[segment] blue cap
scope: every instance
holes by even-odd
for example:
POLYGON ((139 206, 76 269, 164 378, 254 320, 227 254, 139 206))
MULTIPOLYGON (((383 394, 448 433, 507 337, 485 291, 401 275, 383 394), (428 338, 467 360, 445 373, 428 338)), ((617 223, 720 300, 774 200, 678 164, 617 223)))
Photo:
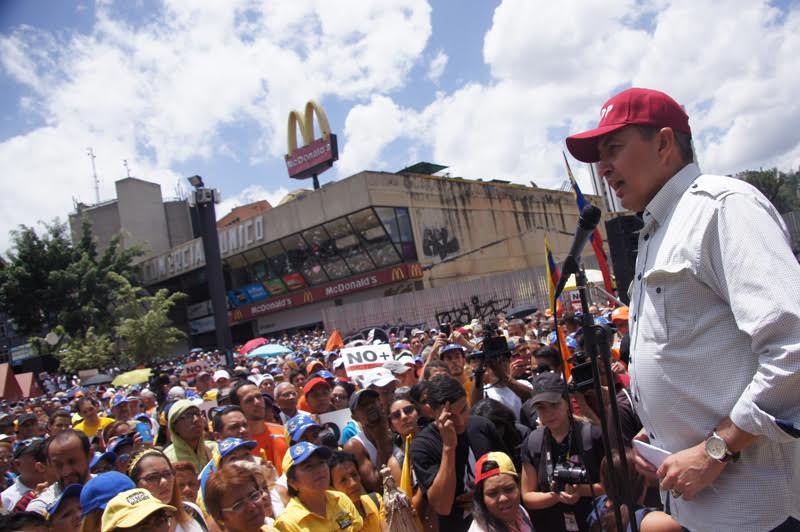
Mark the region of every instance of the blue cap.
POLYGON ((79 497, 82 491, 83 486, 79 484, 71 484, 66 487, 59 497, 47 507, 48 518, 51 518, 58 510, 63 501, 71 497, 79 497))
POLYGON ((300 464, 315 454, 319 453, 326 461, 332 454, 332 450, 325 446, 318 446, 308 442, 300 442, 290 447, 284 456, 282 463, 284 473, 292 467, 300 464))
POLYGON ((440 352, 441 353, 443 353, 454 350, 459 350, 464 351, 464 347, 458 344, 448 344, 442 348, 440 352))
POLYGON ((286 429, 290 436, 291 441, 294 442, 298 441, 309 427, 320 426, 310 415, 301 413, 289 419, 286 425, 286 429))
POLYGON ((108 451, 118 454, 118 449, 122 446, 127 444, 132 445, 133 443, 133 438, 127 435, 117 439, 110 444, 107 448, 107 452, 108 451))
POLYGON ((325 379, 334 379, 335 377, 333 374, 326 370, 320 370, 313 374, 319 377, 325 379))
POLYGON ((117 459, 117 454, 111 451, 104 452, 106 453, 95 452, 90 462, 89 466, 90 470, 96 466, 101 460, 107 460, 113 464, 117 459))
POLYGON ((132 480, 128 476, 116 471, 109 471, 111 472, 102 473, 90 479, 84 486, 80 494, 81 512, 81 516, 84 517, 91 512, 95 510, 104 510, 109 500, 119 493, 136 487, 132 480))
POLYGON ((280 368, 276 367, 270 371, 271 374, 275 376, 280 375, 282 374, 282 370, 280 368))
POLYGON ((252 450, 257 446, 257 442, 252 440, 246 440, 238 438, 229 437, 218 443, 218 448, 221 458, 225 458, 236 449, 243 447, 252 450))
POLYGON ((111 404, 111 408, 113 408, 119 405, 128 401, 128 399, 125 395, 119 394, 118 394, 113 397, 111 404))
POLYGON ((566 343, 568 348, 572 349, 576 349, 579 347, 578 346, 577 342, 573 336, 568 336, 566 339, 566 343))

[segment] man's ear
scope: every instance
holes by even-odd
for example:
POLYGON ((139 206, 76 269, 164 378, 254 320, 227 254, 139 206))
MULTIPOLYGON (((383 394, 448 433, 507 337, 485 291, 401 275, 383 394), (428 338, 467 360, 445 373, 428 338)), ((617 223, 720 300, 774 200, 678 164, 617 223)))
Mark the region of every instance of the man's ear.
POLYGON ((672 157, 677 149, 677 144, 674 131, 670 127, 665 127, 660 129, 657 135, 658 139, 658 156, 662 163, 668 163, 671 156, 672 157))

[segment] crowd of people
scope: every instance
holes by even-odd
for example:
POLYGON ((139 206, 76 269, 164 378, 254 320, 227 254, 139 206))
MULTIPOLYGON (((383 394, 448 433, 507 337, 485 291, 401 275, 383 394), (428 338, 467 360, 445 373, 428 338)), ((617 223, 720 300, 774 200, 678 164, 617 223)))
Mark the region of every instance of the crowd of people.
MULTIPOLYGON (((349 377, 339 348, 326 351, 327 335, 317 330, 268 340, 288 349, 287 355, 262 358, 236 353, 236 366, 230 369, 219 352, 194 353, 156 366, 148 384, 83 386, 69 376, 44 376, 48 393, 32 400, 2 404, 1 433, 3 530, 33 530, 36 526, 60 531, 163 530, 178 531, 321 530, 390 530, 382 497, 386 478, 406 487, 417 530, 600 530, 616 500, 606 494, 602 483, 603 443, 595 421, 600 402, 587 388, 568 394, 562 378, 562 360, 550 313, 538 313, 508 321, 502 313, 487 323, 476 321, 447 330, 402 330, 387 339, 394 358, 360 378, 349 377), (560 483, 553 469, 567 466, 584 470, 585 480, 560 483), (487 351, 489 336, 502 340, 498 354, 487 351), (325 421, 331 412, 346 413, 347 422, 325 421)), ((614 383, 625 398, 627 309, 591 308, 596 320, 614 330, 614 383)), ((582 348, 579 316, 566 312, 559 321, 571 353, 582 348)), ((626 418, 628 441, 636 434, 636 422, 626 418)), ((657 500, 647 508, 653 521, 661 508, 657 500)))

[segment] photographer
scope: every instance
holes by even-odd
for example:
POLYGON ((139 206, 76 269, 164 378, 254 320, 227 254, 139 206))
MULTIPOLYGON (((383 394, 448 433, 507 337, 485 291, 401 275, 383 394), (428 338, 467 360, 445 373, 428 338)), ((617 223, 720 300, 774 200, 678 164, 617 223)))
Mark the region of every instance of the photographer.
MULTIPOLYGON (((523 402, 531 398, 531 386, 528 381, 515 379, 510 376, 512 372, 512 361, 508 343, 504 336, 486 336, 484 340, 481 351, 472 356, 472 360, 477 360, 477 366, 474 372, 475 385, 472 390, 471 403, 476 405, 484 396, 496 400, 508 406, 514 413, 516 421, 520 421, 520 410, 523 402)), ((524 362, 529 368, 530 360, 524 362)), ((521 365, 518 359, 515 364, 521 365)))
POLYGON ((559 374, 546 371, 533 379, 533 403, 537 410, 541 426, 530 434, 523 445, 522 456, 522 498, 524 506, 530 510, 535 529, 553 531, 588 531, 587 518, 592 508, 592 497, 604 493, 599 482, 599 466, 604 452, 600 428, 570 417, 565 385, 559 374))

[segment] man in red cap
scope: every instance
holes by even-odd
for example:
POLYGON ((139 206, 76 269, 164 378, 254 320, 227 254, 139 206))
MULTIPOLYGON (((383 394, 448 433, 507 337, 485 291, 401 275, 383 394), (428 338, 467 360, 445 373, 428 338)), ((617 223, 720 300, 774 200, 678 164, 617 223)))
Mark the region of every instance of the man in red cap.
POLYGON ((800 471, 798 442, 800 414, 800 298, 796 298, 800 268, 792 252, 786 227, 771 203, 753 187, 739 179, 703 174, 694 162, 688 116, 670 96, 658 91, 633 87, 614 96, 602 106, 597 128, 566 138, 569 151, 580 161, 593 162, 626 208, 641 214, 644 224, 639 234, 638 254, 630 308, 631 388, 634 406, 645 428, 636 438, 673 453, 657 468, 638 455, 636 467, 657 479, 674 517, 689 530, 800 530, 800 471))

